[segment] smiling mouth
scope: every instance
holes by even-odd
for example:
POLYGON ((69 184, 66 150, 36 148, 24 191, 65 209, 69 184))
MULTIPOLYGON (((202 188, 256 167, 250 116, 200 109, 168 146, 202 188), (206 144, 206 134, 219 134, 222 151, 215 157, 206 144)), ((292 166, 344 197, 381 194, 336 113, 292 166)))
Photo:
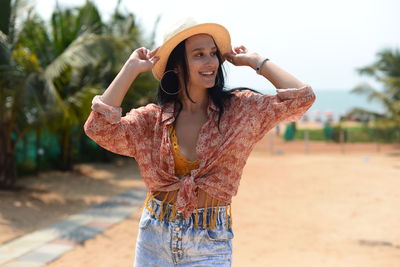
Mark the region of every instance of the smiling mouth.
POLYGON ((207 77, 210 77, 214 75, 215 73, 215 71, 209 71, 207 72, 200 72, 199 71, 200 75, 207 77))

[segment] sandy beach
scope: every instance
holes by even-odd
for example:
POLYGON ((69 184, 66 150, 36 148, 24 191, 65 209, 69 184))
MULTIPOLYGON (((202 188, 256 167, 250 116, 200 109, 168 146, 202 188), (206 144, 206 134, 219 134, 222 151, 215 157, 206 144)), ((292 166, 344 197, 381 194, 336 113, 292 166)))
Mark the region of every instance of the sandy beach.
MULTIPOLYGON (((360 144, 343 146, 331 143, 282 142, 270 134, 259 143, 251 155, 244 170, 238 195, 233 199, 233 228, 235 235, 233 242, 233 266, 290 266, 391 267, 400 267, 400 149, 392 145, 360 144)), ((51 224, 120 192, 143 185, 135 165, 130 161, 120 161, 117 165, 105 164, 80 164, 73 173, 52 172, 22 179, 20 183, 29 187, 17 192, 0 192, 0 244, 24 234, 51 224)), ((80 246, 48 265, 52 267, 89 266, 109 267, 132 266, 139 215, 138 209, 130 217, 80 246)))

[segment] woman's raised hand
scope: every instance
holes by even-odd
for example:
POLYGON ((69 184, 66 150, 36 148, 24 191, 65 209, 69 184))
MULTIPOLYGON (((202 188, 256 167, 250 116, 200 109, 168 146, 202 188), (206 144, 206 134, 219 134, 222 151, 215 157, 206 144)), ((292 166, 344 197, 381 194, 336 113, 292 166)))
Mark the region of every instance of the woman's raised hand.
POLYGON ((257 62, 261 59, 260 55, 254 52, 248 52, 248 50, 245 46, 241 45, 242 46, 237 46, 232 49, 230 53, 226 53, 224 56, 229 62, 236 66, 249 66, 253 68, 257 65, 257 62))
POLYGON ((128 62, 136 67, 137 67, 137 71, 141 72, 145 72, 149 70, 151 70, 154 65, 159 59, 160 58, 154 56, 157 52, 159 48, 158 47, 155 49, 150 51, 150 50, 144 47, 142 47, 133 51, 129 58, 128 62))

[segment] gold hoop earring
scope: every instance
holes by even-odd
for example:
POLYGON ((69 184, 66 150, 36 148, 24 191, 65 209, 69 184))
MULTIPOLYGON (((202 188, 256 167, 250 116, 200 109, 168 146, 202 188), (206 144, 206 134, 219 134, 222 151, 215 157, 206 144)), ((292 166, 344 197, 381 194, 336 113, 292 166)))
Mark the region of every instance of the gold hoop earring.
POLYGON ((172 92, 168 92, 163 88, 162 83, 162 81, 166 74, 170 72, 174 72, 175 74, 174 70, 170 70, 166 71, 163 75, 160 80, 160 87, 163 92, 169 95, 175 95, 179 93, 180 91, 180 89, 178 89, 178 91, 171 93, 172 92))

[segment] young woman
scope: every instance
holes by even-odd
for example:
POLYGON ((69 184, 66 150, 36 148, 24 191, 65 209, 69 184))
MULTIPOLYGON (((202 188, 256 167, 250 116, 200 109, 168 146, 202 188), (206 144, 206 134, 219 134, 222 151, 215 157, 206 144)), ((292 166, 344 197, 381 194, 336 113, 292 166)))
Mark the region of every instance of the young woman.
POLYGON ((92 111, 84 127, 86 134, 100 145, 112 152, 136 158, 148 192, 139 225, 134 266, 231 266, 233 232, 232 227, 231 199, 237 192, 243 168, 254 144, 281 121, 299 120, 316 99, 311 88, 257 53, 248 52, 245 46, 231 48, 229 32, 221 25, 212 23, 198 24, 189 19, 177 25, 166 35, 164 43, 153 51, 143 48, 136 49, 106 91, 93 99, 92 111), (225 58, 234 66, 248 66, 267 79, 277 88, 277 95, 263 95, 250 90, 224 90, 224 75, 222 67, 225 58), (120 105, 129 87, 139 74, 151 70, 160 83, 158 90, 158 103, 133 109, 122 118, 120 105))

